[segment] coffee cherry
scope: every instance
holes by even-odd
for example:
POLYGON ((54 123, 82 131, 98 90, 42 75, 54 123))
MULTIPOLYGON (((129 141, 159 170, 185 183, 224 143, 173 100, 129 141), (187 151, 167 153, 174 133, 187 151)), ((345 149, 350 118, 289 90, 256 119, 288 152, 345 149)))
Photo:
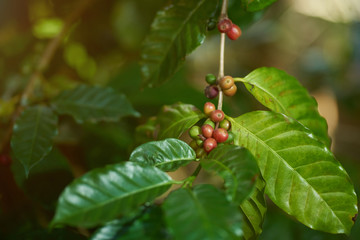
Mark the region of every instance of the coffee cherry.
POLYGON ((222 19, 218 24, 218 29, 221 33, 225 33, 229 31, 231 29, 232 25, 232 21, 230 19, 226 18, 222 19))
POLYGON ((0 166, 10 166, 12 162, 12 160, 10 156, 3 154, 1 155, 0 156, 0 166))
POLYGON ((198 146, 196 142, 198 142, 196 140, 192 140, 189 144, 190 147, 195 150, 199 147, 198 146))
POLYGON ((219 122, 223 120, 224 118, 224 112, 220 110, 216 110, 212 112, 210 117, 212 121, 216 123, 217 122, 219 122))
POLYGON ((217 80, 215 76, 216 75, 211 74, 207 74, 206 77, 206 82, 211 85, 215 85, 216 84, 216 80, 217 80))
POLYGON ((197 142, 196 143, 198 147, 203 147, 203 143, 204 141, 200 139, 195 141, 197 142))
POLYGON ((201 128, 198 126, 194 126, 190 128, 189 133, 190 137, 193 139, 197 140, 199 138, 198 135, 201 134, 201 128))
POLYGON ((209 117, 203 124, 203 125, 207 124, 213 127, 214 128, 215 128, 215 124, 209 117))
POLYGON ((202 133, 202 134, 205 138, 209 138, 212 137, 214 131, 213 127, 207 124, 206 124, 201 127, 202 133))
POLYGON ((208 116, 210 116, 211 112, 213 112, 216 108, 214 104, 210 102, 206 102, 204 105, 204 113, 208 116))
POLYGON ((204 148, 198 148, 196 151, 196 157, 198 158, 202 158, 206 156, 206 152, 204 148))
POLYGON ((228 133, 225 129, 221 128, 217 128, 219 129, 215 129, 215 131, 213 133, 213 138, 219 143, 225 142, 228 138, 228 133))
POLYGON ((223 89, 223 93, 227 96, 231 96, 230 97, 234 95, 235 95, 235 94, 237 91, 237 87, 234 83, 233 86, 231 88, 224 90, 223 89))
POLYGON ((228 139, 224 142, 227 143, 231 143, 235 140, 234 139, 235 136, 233 132, 228 132, 228 139))
POLYGON ((236 24, 232 24, 231 28, 226 32, 227 35, 229 39, 234 40, 235 40, 241 36, 241 32, 242 33, 240 28, 236 24))
POLYGON ((234 79, 230 76, 226 76, 224 77, 220 80, 219 84, 223 91, 224 90, 231 88, 234 84, 234 79))
POLYGON ((210 99, 212 99, 218 96, 219 90, 216 86, 212 85, 211 86, 207 86, 204 91, 205 92, 205 96, 210 99))
POLYGON ((230 121, 226 119, 225 119, 220 122, 219 127, 225 129, 225 130, 229 130, 231 126, 231 125, 230 121))
POLYGON ((217 144, 216 140, 213 138, 209 138, 205 140, 204 143, 204 149, 207 153, 211 152, 215 147, 216 149, 217 144))
POLYGON ((215 29, 217 21, 213 18, 210 18, 207 24, 207 30, 210 31, 214 29, 215 29))

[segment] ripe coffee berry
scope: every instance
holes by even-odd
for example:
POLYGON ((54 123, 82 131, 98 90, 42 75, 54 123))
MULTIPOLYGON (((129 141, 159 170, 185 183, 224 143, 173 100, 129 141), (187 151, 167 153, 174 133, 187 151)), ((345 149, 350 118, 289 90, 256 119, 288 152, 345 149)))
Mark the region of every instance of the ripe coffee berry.
POLYGON ((214 104, 210 102, 206 102, 204 105, 204 113, 208 116, 210 116, 211 112, 213 112, 216 108, 214 104))
POLYGON ((240 28, 236 24, 232 24, 231 28, 226 32, 227 35, 229 39, 234 40, 235 40, 241 36, 241 32, 242 33, 240 28))
POLYGON ((205 91, 205 96, 210 99, 212 99, 218 96, 219 90, 216 86, 212 85, 210 86, 208 86, 206 87, 204 93, 205 91))
POLYGON ((12 162, 12 160, 10 156, 3 154, 1 155, 0 156, 0 165, 3 166, 10 166, 12 162))
POLYGON ((220 87, 224 90, 231 88, 234 84, 234 79, 230 76, 224 76, 219 82, 220 87))
POLYGON ((213 138, 219 143, 225 142, 228 138, 228 133, 225 129, 221 128, 219 128, 215 130, 213 134, 213 138))
POLYGON ((230 19, 226 18, 222 19, 218 24, 218 29, 221 33, 225 33, 229 31, 231 29, 232 25, 232 21, 230 19))
POLYGON ((216 140, 213 138, 209 138, 205 140, 204 143, 204 149, 207 153, 211 152, 215 147, 216 149, 217 144, 216 140))
POLYGON ((237 91, 237 87, 234 83, 231 88, 224 90, 223 89, 223 93, 227 96, 231 97, 231 96, 235 95, 235 94, 237 91))
POLYGON ((226 130, 229 130, 231 126, 231 124, 229 120, 225 119, 221 121, 219 125, 221 129, 222 128, 226 130))
POLYGON ((212 112, 210 117, 213 122, 219 122, 223 120, 224 118, 224 112, 220 110, 216 110, 212 112))
POLYGON ((212 85, 216 84, 216 80, 217 80, 215 76, 216 75, 211 74, 207 74, 206 77, 206 82, 211 85, 212 85))
POLYGON ((190 137, 193 139, 197 139, 199 138, 198 135, 201 134, 201 128, 198 126, 194 126, 190 128, 189 133, 190 137))
POLYGON ((201 127, 202 133, 202 135, 206 138, 211 138, 213 134, 214 130, 213 127, 207 124, 206 124, 201 127))

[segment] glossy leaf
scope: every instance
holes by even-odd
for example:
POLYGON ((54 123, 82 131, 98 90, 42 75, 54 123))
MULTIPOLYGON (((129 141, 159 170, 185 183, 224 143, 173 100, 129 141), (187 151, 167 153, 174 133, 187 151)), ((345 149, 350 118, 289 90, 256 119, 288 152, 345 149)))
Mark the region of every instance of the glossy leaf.
POLYGON ((178 103, 170 106, 164 106, 158 116, 159 131, 158 136, 159 139, 172 138, 178 138, 181 134, 187 130, 202 118, 206 117, 202 112, 198 110, 194 105, 178 103))
POLYGON ((310 131, 298 122, 281 114, 263 111, 258 111, 245 114, 235 119, 231 119, 233 132, 237 135, 233 143, 248 148, 256 158, 262 175, 266 183, 266 193, 275 204, 307 226, 314 229, 332 233, 349 233, 353 223, 352 218, 357 212, 357 201, 353 186, 347 173, 325 145, 312 135, 310 131))
POLYGON ((262 232, 262 227, 264 220, 267 208, 264 193, 265 187, 265 183, 260 176, 256 181, 256 186, 255 191, 251 195, 251 196, 241 203, 240 207, 243 214, 243 222, 242 226, 244 238, 246 240, 256 240, 262 232))
POLYGON ((148 240, 153 240, 168 239, 165 224, 163 219, 163 215, 162 210, 159 206, 152 206, 148 207, 142 207, 140 212, 131 217, 125 217, 111 221, 106 224, 97 230, 90 238, 90 240, 135 240, 139 239, 148 240))
POLYGON ((130 161, 136 162, 142 164, 157 167, 163 171, 175 171, 180 167, 188 164, 196 159, 196 155, 194 150, 186 143, 180 140, 172 138, 159 141, 154 141, 146 143, 136 148, 132 153, 130 157, 130 161))
POLYGON ((22 164, 24 167, 27 176, 31 168, 44 159, 46 155, 50 152, 53 146, 52 140, 57 133, 57 123, 58 119, 51 109, 41 106, 32 107, 26 108, 19 118, 15 121, 11 143, 12 150, 15 156, 22 164))
POLYGON ((322 117, 320 115, 317 108, 317 103, 315 99, 309 95, 308 91, 293 77, 280 69, 263 67, 253 71, 243 79, 241 79, 244 83, 247 89, 254 95, 257 100, 270 109, 276 112, 282 113, 297 120, 308 128, 322 141, 329 147, 330 145, 330 140, 328 136, 326 120, 322 117))
POLYGON ((143 203, 152 200, 166 191, 174 183, 167 174, 156 168, 151 166, 140 166, 139 164, 131 162, 125 162, 120 164, 108 165, 107 167, 93 170, 82 176, 66 187, 66 188, 60 196, 55 216, 51 225, 60 224, 66 224, 75 226, 90 227, 106 222, 115 218, 121 214, 127 214, 143 203))
POLYGON ((142 55, 142 71, 144 82, 148 87, 157 86, 166 81, 175 73, 183 62, 187 54, 191 53, 195 48, 202 44, 205 38, 207 24, 207 20, 216 8, 217 0, 200 0, 196 1, 178 0, 163 10, 158 12, 152 24, 150 33, 144 41, 142 55))
POLYGON ((53 105, 59 114, 68 114, 74 117, 77 122, 81 123, 85 121, 116 121, 125 116, 139 116, 139 113, 135 111, 130 103, 123 94, 120 94, 110 88, 106 88, 82 85, 72 90, 66 90, 53 100, 53 105))
POLYGON ((225 183, 226 192, 230 200, 238 205, 244 201, 253 191, 255 187, 255 181, 259 171, 257 164, 254 158, 250 152, 246 149, 238 146, 229 145, 218 146, 218 147, 211 151, 207 158, 203 159, 201 162, 201 164, 206 170, 215 172, 224 179, 225 183))
POLYGON ((252 12, 259 11, 269 6, 278 0, 241 0, 242 3, 244 8, 248 11, 252 12))
POLYGON ((241 228, 241 215, 239 209, 227 201, 225 194, 211 185, 204 185, 196 185, 193 190, 183 188, 172 192, 164 202, 163 207, 165 215, 165 219, 174 239, 184 240, 182 239, 193 240, 205 239, 209 240, 230 239, 239 239, 242 233, 241 228))

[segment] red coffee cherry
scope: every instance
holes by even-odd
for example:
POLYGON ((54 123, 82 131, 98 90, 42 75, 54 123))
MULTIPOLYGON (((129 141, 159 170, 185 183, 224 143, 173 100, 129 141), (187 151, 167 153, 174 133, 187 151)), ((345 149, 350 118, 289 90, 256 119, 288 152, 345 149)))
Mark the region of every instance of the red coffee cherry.
POLYGON ((231 88, 234 84, 234 79, 230 76, 224 76, 219 82, 220 87, 224 90, 231 88))
POLYGON ((224 118, 224 112, 220 110, 216 110, 212 112, 210 117, 213 122, 219 122, 223 120, 224 118))
POLYGON ((228 138, 228 133, 225 129, 221 128, 218 128, 217 130, 216 128, 213 134, 213 138, 219 143, 225 142, 228 138))
POLYGON ((234 83, 232 86, 233 87, 228 88, 230 89, 223 90, 223 93, 227 96, 231 97, 231 96, 235 95, 235 94, 237 91, 237 87, 234 83))
POLYGON ((231 126, 231 125, 230 121, 226 119, 225 119, 220 122, 219 127, 225 129, 225 130, 229 130, 231 126))
POLYGON ((208 116, 210 116, 211 112, 215 110, 216 108, 214 104, 210 102, 206 102, 204 105, 204 113, 208 116))
POLYGON ((231 28, 226 32, 227 35, 229 39, 234 40, 235 40, 241 36, 241 32, 242 33, 240 28, 236 24, 232 24, 231 28))
POLYGON ((207 124, 206 124, 201 127, 202 133, 202 135, 206 138, 211 138, 213 134, 214 130, 212 126, 207 124))
POLYGON ((207 153, 211 152, 215 147, 216 149, 217 144, 216 140, 213 138, 209 138, 205 140, 204 143, 204 149, 207 153))
POLYGON ((0 157, 0 165, 3 166, 10 166, 12 162, 12 161, 11 157, 5 154, 1 154, 0 157))
POLYGON ((219 20, 218 27, 219 32, 224 33, 228 32, 232 27, 232 21, 230 19, 226 18, 222 19, 220 22, 219 20))
POLYGON ((212 99, 218 96, 219 90, 216 86, 212 85, 211 86, 207 86, 204 91, 206 97, 210 99, 212 99))

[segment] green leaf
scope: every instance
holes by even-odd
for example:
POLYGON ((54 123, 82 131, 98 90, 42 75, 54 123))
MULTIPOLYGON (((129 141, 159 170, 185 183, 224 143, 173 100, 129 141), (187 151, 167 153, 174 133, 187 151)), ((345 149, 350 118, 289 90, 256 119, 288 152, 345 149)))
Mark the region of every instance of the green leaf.
POLYGON ((240 206, 241 210, 243 214, 243 223, 242 227, 245 240, 256 240, 262 231, 262 227, 264 220, 267 208, 264 194, 265 186, 265 182, 260 176, 256 181, 256 186, 255 190, 249 198, 242 202, 240 206))
POLYGON ((137 145, 145 143, 151 141, 155 140, 156 122, 156 117, 150 117, 147 121, 147 122, 143 124, 136 127, 135 134, 135 141, 137 145))
POLYGON ((206 185, 205 184, 195 186, 193 190, 183 188, 172 192, 164 202, 163 207, 165 215, 165 219, 174 239, 184 240, 182 239, 193 240, 205 239, 209 240, 230 239, 239 239, 242 233, 241 228, 241 214, 238 208, 227 201, 225 194, 211 185, 206 185))
POLYGON ((276 112, 282 113, 297 120, 308 128, 322 141, 329 147, 330 145, 330 140, 328 136, 326 120, 320 116, 317 107, 317 103, 315 99, 309 95, 308 91, 293 77, 287 74, 286 72, 273 68, 262 67, 253 71, 243 79, 241 79, 244 83, 246 87, 255 97, 263 105, 276 112))
POLYGON ((248 148, 256 158, 262 175, 266 183, 266 193, 275 204, 307 226, 314 229, 332 233, 349 233, 353 223, 352 218, 357 212, 357 201, 353 186, 347 173, 325 145, 312 135, 310 131, 298 122, 281 114, 263 111, 258 111, 245 114, 235 119, 228 118, 232 124, 232 129, 236 136, 233 143, 248 148))
POLYGON ((220 176, 224 179, 225 183, 226 192, 230 200, 238 205, 244 201, 253 191, 255 187, 255 180, 259 172, 256 161, 250 152, 246 149, 238 146, 230 145, 224 145, 218 147, 211 151, 207 158, 201 161, 201 165, 207 170, 216 172, 220 176))
POLYGON ((168 239, 167 236, 166 227, 164 222, 163 217, 162 209, 158 206, 154 205, 149 207, 142 207, 141 211, 131 218, 127 217, 119 219, 114 220, 106 224, 100 228, 91 236, 90 240, 135 240, 139 239, 146 240, 153 240, 168 239))
POLYGON ((194 105, 178 103, 170 106, 164 106, 158 116, 159 131, 158 135, 158 139, 173 138, 178 138, 181 134, 192 126, 202 118, 206 117, 202 112, 198 110, 194 105))
POLYGON ((121 214, 127 214, 140 205, 155 198, 169 189, 173 182, 168 175, 155 167, 149 166, 144 167, 132 162, 125 162, 120 164, 108 165, 107 167, 93 170, 81 177, 77 179, 67 187, 60 196, 55 216, 51 225, 60 224, 66 224, 75 226, 90 227, 106 222, 115 218, 121 214))
POLYGON ((196 155, 194 150, 186 143, 180 140, 171 138, 160 141, 154 141, 146 143, 136 148, 132 153, 130 157, 130 161, 137 162, 144 165, 155 166, 162 170, 167 172, 176 170, 180 167, 188 164, 196 159, 196 155))
POLYGON ((26 175, 28 175, 31 168, 41 161, 52 150, 53 144, 52 140, 57 133, 57 117, 50 108, 40 106, 26 108, 19 118, 15 121, 11 143, 12 150, 15 156, 22 164, 24 166, 26 175))
POLYGON ((278 0, 241 0, 241 1, 243 5, 244 9, 250 12, 260 11, 261 10, 269 6, 278 0))
POLYGON ((142 58, 142 72, 145 85, 150 87, 159 85, 171 78, 183 62, 187 54, 191 53, 195 48, 202 44, 205 38, 207 24, 207 20, 216 9, 218 0, 200 0, 196 1, 178 0, 163 10, 158 12, 152 24, 150 33, 146 38, 143 45, 142 58))
POLYGON ((53 100, 53 104, 56 110, 61 114, 68 114, 74 117, 77 122, 81 123, 85 121, 99 121, 103 120, 108 121, 116 121, 125 116, 133 116, 138 117, 139 113, 134 110, 130 103, 123 94, 119 94, 112 89, 93 86, 80 85, 80 86, 72 90, 63 91, 60 95, 53 100))

